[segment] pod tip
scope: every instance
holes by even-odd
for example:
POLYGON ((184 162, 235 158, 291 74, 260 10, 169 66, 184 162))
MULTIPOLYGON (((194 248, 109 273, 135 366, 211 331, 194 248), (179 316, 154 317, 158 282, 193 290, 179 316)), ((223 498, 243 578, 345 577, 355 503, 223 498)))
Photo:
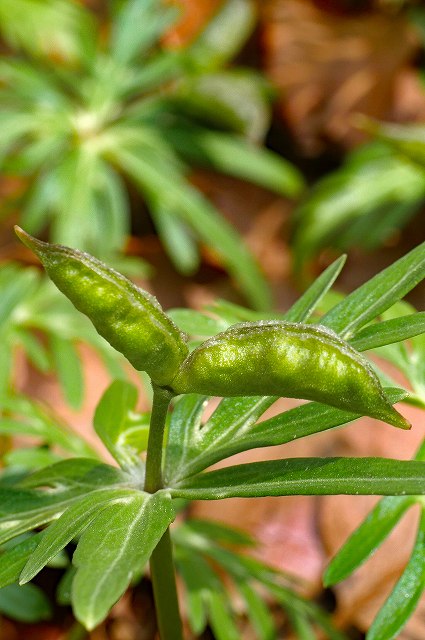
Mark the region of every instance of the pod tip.
POLYGON ((15 233, 22 242, 26 246, 35 253, 39 256, 40 250, 48 243, 46 243, 35 238, 26 232, 20 227, 17 225, 15 225, 14 228, 15 233))

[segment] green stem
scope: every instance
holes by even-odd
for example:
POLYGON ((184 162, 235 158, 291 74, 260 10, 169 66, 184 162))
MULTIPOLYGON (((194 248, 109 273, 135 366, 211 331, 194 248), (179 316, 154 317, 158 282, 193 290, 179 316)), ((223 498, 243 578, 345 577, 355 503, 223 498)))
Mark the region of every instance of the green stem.
POLYGON ((156 612, 160 638, 162 640, 182 640, 182 628, 179 611, 172 553, 172 548, 169 529, 167 529, 151 556, 150 564, 156 612))
MULTIPOLYGON (((182 640, 182 626, 179 611, 170 536, 168 527, 152 554, 150 561, 150 565, 156 611, 160 640, 182 640)), ((169 404, 173 394, 165 389, 154 386, 153 402, 147 451, 146 466, 145 491, 154 493, 163 487, 162 468, 163 442, 166 418, 169 404)))

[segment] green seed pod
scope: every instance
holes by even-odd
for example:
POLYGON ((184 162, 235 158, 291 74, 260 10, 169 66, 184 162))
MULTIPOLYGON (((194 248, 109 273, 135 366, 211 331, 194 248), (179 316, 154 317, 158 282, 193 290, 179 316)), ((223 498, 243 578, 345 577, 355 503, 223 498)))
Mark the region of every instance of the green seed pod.
POLYGON ((129 280, 90 255, 64 246, 46 243, 35 239, 16 226, 16 232, 20 239, 39 257, 49 276, 59 289, 69 298, 76 308, 87 316, 93 323, 98 333, 127 358, 137 370, 146 371, 156 385, 168 385, 189 351, 184 336, 164 312, 156 299, 148 293, 140 289, 129 280))
POLYGON ((194 393, 219 396, 250 396, 272 395, 312 400, 382 420, 400 428, 410 428, 409 424, 389 403, 375 373, 366 359, 331 330, 321 326, 277 321, 262 321, 239 324, 206 341, 191 353, 183 363, 171 385, 175 393, 194 393))

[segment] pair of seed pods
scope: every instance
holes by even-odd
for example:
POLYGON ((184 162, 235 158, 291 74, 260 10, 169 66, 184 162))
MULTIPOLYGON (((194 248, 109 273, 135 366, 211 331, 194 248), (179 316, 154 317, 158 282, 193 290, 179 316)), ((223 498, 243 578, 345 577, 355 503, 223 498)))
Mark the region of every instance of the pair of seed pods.
POLYGON ((250 322, 236 325, 206 341, 189 354, 186 337, 164 312, 156 299, 120 274, 89 255, 67 247, 45 243, 16 228, 17 235, 40 259, 53 282, 69 298, 76 308, 89 317, 99 334, 127 358, 136 369, 146 371, 155 385, 167 387, 176 394, 197 393, 212 396, 282 396, 317 401, 345 410, 379 419, 401 428, 409 428, 409 424, 389 403, 377 377, 367 360, 334 332, 322 326, 280 321, 250 322))

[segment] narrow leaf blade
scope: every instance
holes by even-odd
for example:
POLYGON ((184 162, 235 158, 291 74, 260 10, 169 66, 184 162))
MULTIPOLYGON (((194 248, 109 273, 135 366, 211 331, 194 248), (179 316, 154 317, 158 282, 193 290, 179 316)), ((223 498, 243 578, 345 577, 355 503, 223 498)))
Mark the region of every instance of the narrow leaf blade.
POLYGON ((425 463, 416 461, 404 461, 382 458, 295 458, 238 465, 205 473, 193 477, 178 484, 171 490, 173 496, 190 499, 220 499, 234 497, 251 497, 297 495, 332 495, 343 494, 360 495, 419 495, 425 493, 425 463))
POLYGON ((355 331, 365 325, 402 298, 418 284, 425 276, 425 243, 422 243, 396 262, 378 274, 353 292, 322 317, 321 323, 347 338, 353 335, 355 331))

